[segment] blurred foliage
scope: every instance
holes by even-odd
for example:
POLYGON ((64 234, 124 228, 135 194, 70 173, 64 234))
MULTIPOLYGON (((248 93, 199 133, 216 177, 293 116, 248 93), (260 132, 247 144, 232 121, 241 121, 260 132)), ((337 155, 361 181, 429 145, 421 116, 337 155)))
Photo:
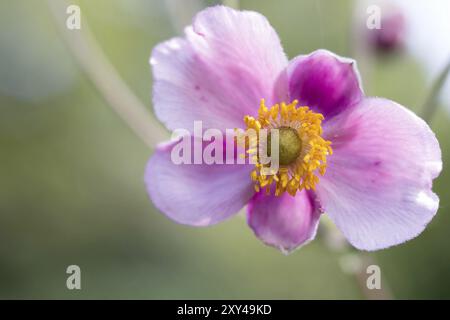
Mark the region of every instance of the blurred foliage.
MULTIPOLYGON (((143 183, 143 171, 151 153, 112 111, 78 67, 57 33, 45 1, 5 0, 0 3, 0 277, 0 298, 273 298, 277 299, 326 298, 362 298, 354 279, 340 271, 337 255, 328 251, 319 240, 286 257, 259 242, 240 216, 204 230, 175 224, 156 211, 147 197, 143 183), (78 264, 82 271, 82 291, 66 290, 66 266, 78 264)), ((148 60, 151 49, 158 42, 177 35, 169 18, 167 7, 162 1, 86 0, 77 2, 106 54, 135 93, 151 108, 151 77, 148 60)), ((387 279, 397 298, 450 298, 450 248, 447 240, 450 229, 450 177, 446 169, 450 154, 448 115, 442 109, 433 125, 442 145, 445 169, 434 185, 441 199, 441 209, 424 233, 416 239, 400 246, 375 253, 382 267, 383 279, 387 279)), ((352 56, 351 31, 352 5, 350 1, 305 0, 261 1, 241 1, 241 8, 255 10, 267 16, 278 32, 289 57, 325 47, 342 55, 352 56)), ((365 89, 368 95, 386 96, 418 111, 426 96, 428 85, 415 61, 410 58, 398 56, 375 60, 369 72, 363 69, 365 89)), ((200 5, 215 4, 213 0, 200 5)))

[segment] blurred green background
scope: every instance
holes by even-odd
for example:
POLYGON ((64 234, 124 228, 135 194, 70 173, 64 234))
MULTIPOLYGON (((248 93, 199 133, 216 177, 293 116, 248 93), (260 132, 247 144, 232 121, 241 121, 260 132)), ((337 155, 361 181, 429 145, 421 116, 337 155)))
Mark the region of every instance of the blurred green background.
MULTIPOLYGON (((320 239, 288 256, 260 243, 240 216, 208 228, 191 228, 173 223, 155 209, 146 194, 143 179, 144 168, 152 150, 142 143, 108 105, 80 68, 61 38, 46 1, 1 0, 0 8, 0 298, 159 298, 306 299, 363 298, 353 277, 341 271, 338 254, 330 252, 320 239), (72 264, 80 265, 82 272, 82 291, 66 289, 66 267, 72 264)), ((87 21, 104 52, 129 86, 151 111, 152 80, 148 61, 151 49, 159 42, 177 35, 186 17, 171 18, 165 1, 127 0, 70 1, 81 6, 83 22, 87 21)), ((395 298, 450 298, 450 179, 447 166, 450 148, 448 114, 442 109, 432 122, 443 151, 444 170, 433 187, 441 199, 441 209, 423 234, 408 243, 372 254, 381 266, 383 281, 388 281, 395 298)), ((344 56, 352 56, 352 25, 353 5, 352 1, 297 1, 241 0, 241 8, 258 11, 265 15, 276 29, 290 58, 320 48, 326 48, 344 56)), ((372 60, 370 71, 361 65, 367 95, 386 96, 418 112, 430 87, 417 62, 406 54, 372 60)), ((198 0, 199 8, 218 3, 198 0)), ((194 14, 187 8, 181 11, 185 17, 194 14)), ((180 7, 186 1, 178 1, 180 7)))

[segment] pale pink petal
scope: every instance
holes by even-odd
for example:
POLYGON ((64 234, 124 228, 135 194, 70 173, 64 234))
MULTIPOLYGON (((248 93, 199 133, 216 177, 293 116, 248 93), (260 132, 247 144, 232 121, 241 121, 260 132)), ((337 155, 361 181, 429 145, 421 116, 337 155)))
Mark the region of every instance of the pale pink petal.
POLYGON ((288 63, 276 33, 264 16, 251 11, 238 11, 222 6, 216 6, 201 11, 195 18, 192 27, 186 28, 186 38, 176 38, 160 44, 154 49, 150 61, 153 69, 154 81, 153 99, 156 116, 170 129, 184 128, 191 131, 194 120, 202 120, 205 128, 230 129, 243 127, 243 116, 257 114, 260 99, 264 98, 271 102, 274 95, 275 83, 288 63))
POLYGON ((354 60, 338 56, 326 50, 318 50, 306 56, 299 56, 291 61, 288 68, 289 84, 289 92, 291 100, 297 99, 303 105, 310 107, 311 109, 324 115, 326 121, 333 116, 343 111, 360 100, 363 95, 359 74, 354 60))
POLYGON ((327 122, 324 129, 324 137, 332 141, 333 155, 328 157, 328 170, 317 186, 317 194, 322 206, 353 246, 366 250, 376 250, 399 244, 415 237, 422 232, 438 210, 439 199, 431 190, 433 179, 438 176, 442 167, 440 147, 434 134, 425 122, 410 111, 402 106, 389 100, 377 98, 366 98, 359 105, 327 122))
POLYGON ((287 253, 307 243, 314 238, 317 230, 320 214, 319 208, 312 196, 305 191, 300 192, 294 197, 286 193, 281 196, 267 195, 263 191, 256 194, 248 205, 248 223, 257 237, 267 244, 275 247, 285 253, 287 253))
POLYGON ((250 178, 251 165, 225 164, 183 164, 175 165, 171 159, 171 151, 176 142, 160 145, 148 162, 145 174, 145 181, 151 200, 158 209, 170 218, 179 223, 196 226, 205 226, 217 223, 228 218, 245 206, 254 193, 252 182, 250 178))

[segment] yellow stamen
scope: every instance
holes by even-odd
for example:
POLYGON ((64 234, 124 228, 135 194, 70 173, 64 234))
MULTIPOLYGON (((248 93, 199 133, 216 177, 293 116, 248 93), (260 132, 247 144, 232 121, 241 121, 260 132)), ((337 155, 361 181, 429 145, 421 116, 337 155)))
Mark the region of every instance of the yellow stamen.
POLYGON ((255 183, 255 189, 258 193, 263 188, 268 195, 273 191, 277 197, 287 192, 294 197, 299 190, 314 190, 319 180, 319 175, 325 175, 327 166, 326 157, 332 154, 331 142, 321 138, 322 130, 321 124, 324 119, 323 115, 312 111, 306 106, 296 107, 299 101, 295 100, 289 104, 284 103, 276 104, 269 108, 265 104, 265 100, 262 98, 257 119, 248 115, 243 118, 247 127, 246 133, 252 130, 257 133, 256 142, 250 147, 249 141, 245 141, 246 152, 256 161, 255 168, 251 173, 251 178, 255 183), (281 144, 287 151, 291 151, 287 160, 282 163, 277 171, 267 175, 262 174, 261 169, 270 167, 270 164, 261 164, 258 153, 260 129, 267 129, 270 137, 270 129, 286 130, 286 128, 296 133, 298 138, 286 131, 284 135, 280 135, 280 140, 284 139, 281 144))

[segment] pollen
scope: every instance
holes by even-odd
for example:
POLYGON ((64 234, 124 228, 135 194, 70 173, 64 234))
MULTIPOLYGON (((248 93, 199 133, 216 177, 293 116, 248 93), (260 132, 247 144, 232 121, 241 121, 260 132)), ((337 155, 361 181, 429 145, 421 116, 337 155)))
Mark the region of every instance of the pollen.
POLYGON ((295 197, 298 190, 314 190, 319 180, 319 176, 325 175, 327 166, 327 156, 332 155, 331 142, 322 138, 322 122, 324 118, 322 114, 311 111, 307 106, 297 106, 299 101, 295 100, 288 104, 282 103, 267 107, 263 98, 260 104, 257 118, 250 116, 243 117, 246 127, 243 133, 248 138, 248 131, 257 132, 252 142, 247 139, 245 143, 246 157, 250 158, 255 162, 255 167, 250 176, 257 192, 264 189, 267 195, 274 193, 278 197, 286 192, 295 197), (267 155, 273 157, 271 149, 274 129, 278 129, 278 155, 279 165, 276 171, 264 170, 270 167, 271 163, 264 163, 260 153, 261 145, 266 143, 267 155), (262 133, 268 134, 266 138, 262 139, 262 133))

